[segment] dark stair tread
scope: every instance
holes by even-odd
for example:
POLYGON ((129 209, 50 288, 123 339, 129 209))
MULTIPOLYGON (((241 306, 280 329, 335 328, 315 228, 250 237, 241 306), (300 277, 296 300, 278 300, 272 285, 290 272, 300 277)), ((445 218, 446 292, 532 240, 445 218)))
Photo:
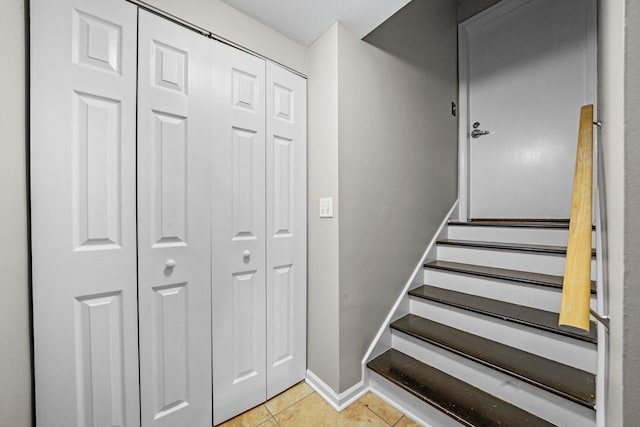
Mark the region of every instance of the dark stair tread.
MULTIPOLYGON (((463 226, 496 227, 527 228, 565 229, 569 229, 569 220, 545 220, 511 219, 477 219, 466 222, 458 221, 449 221, 448 224, 452 226, 463 226)), ((595 229, 594 225, 591 229, 595 229)))
MULTIPOLYGON (((424 264, 425 268, 435 269, 464 274, 473 275, 510 281, 562 289, 564 277, 523 271, 460 263, 445 261, 433 261, 424 264)), ((591 293, 596 294, 596 281, 591 281, 591 293)))
POLYGON ((415 315, 409 314, 391 324, 391 328, 407 334, 514 377, 592 409, 595 403, 595 376, 588 372, 548 359, 451 327, 415 315))
MULTIPOLYGON (((489 249, 493 249, 510 251, 529 252, 562 255, 566 255, 567 250, 566 246, 542 245, 532 244, 510 243, 481 241, 446 239, 436 241, 437 245, 441 245, 467 247, 489 249)), ((592 249, 592 256, 595 256, 595 249, 592 249)))
POLYGON ((366 365, 373 371, 425 402, 431 405, 466 426, 554 426, 548 422, 536 416, 445 373, 394 349, 390 349, 370 362, 366 365))
POLYGON ((562 329, 558 326, 558 313, 551 312, 477 296, 431 286, 424 285, 408 292, 412 296, 429 300, 513 322, 591 343, 597 343, 596 324, 591 320, 589 333, 581 334, 572 330, 562 329))

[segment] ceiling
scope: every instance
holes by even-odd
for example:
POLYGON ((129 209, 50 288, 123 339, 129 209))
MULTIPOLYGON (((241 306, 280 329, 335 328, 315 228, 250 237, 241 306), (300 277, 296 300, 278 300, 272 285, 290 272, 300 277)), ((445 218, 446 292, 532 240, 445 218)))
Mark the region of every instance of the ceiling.
POLYGON ((222 0, 223 2, 248 15, 301 44, 307 46, 314 42, 319 36, 335 22, 339 21, 360 38, 365 36, 411 0, 222 0))

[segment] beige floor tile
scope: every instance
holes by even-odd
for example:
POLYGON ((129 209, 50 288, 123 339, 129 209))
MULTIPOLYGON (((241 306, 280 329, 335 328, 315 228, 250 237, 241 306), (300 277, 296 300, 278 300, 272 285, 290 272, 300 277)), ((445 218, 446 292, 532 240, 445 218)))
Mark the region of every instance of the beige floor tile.
POLYGON ((421 425, 416 423, 412 420, 409 418, 405 416, 404 416, 393 426, 396 427, 421 427, 421 425))
POLYGON ((401 412, 394 408, 384 401, 377 396, 369 392, 360 398, 359 402, 363 404, 367 407, 386 422, 391 425, 395 424, 403 415, 401 412))
POLYGON ((337 426, 343 427, 358 426, 374 426, 387 427, 388 425, 384 420, 375 414, 366 406, 358 401, 342 411, 339 415, 337 426))
POLYGON ((380 427, 386 427, 387 425, 384 421, 359 402, 353 404, 340 413, 336 411, 318 395, 313 393, 280 413, 275 417, 280 426, 285 427, 299 427, 303 426, 324 427, 355 427, 359 426, 380 427))
POLYGON ((260 427, 278 427, 278 425, 274 418, 269 418, 269 419, 263 423, 258 426, 260 427))
POLYGON ((261 405, 241 414, 236 417, 229 420, 224 423, 219 425, 218 427, 255 427, 259 425, 272 417, 267 408, 263 405, 261 405))
POLYGON ((282 427, 295 426, 307 426, 311 425, 324 426, 335 426, 338 413, 318 395, 316 393, 312 393, 294 405, 281 412, 275 416, 276 420, 282 427))
POLYGON ((271 413, 271 414, 275 415, 312 393, 314 391, 303 381, 271 399, 264 404, 271 413))

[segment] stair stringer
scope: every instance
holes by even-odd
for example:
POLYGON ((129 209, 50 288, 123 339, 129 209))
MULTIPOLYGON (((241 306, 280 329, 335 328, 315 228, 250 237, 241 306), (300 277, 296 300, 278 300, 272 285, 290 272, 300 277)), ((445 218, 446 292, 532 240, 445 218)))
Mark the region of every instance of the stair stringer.
MULTIPOLYGON (((595 174, 596 178, 594 212, 595 219, 596 263, 597 273, 596 277, 597 297, 597 312, 608 318, 609 313, 608 294, 608 286, 605 282, 607 263, 607 255, 606 246, 604 242, 606 238, 604 200, 599 188, 604 188, 602 174, 597 173, 600 166, 601 156, 598 149, 599 144, 596 140, 596 153, 597 158, 595 174)), ((607 404, 607 386, 609 379, 608 371, 609 345, 609 333, 602 323, 598 322, 598 329, 596 391, 596 427, 606 427, 607 416, 606 412, 607 404)))
MULTIPOLYGON (((361 363, 362 377, 365 385, 369 386, 369 378, 370 372, 367 367, 367 363, 391 348, 392 336, 390 324, 396 320, 406 315, 410 312, 410 298, 408 294, 409 290, 417 287, 423 285, 424 271, 424 263, 436 259, 437 253, 436 242, 441 239, 447 238, 448 221, 458 218, 458 207, 459 201, 456 200, 449 211, 444 218, 428 245, 410 277, 401 291, 396 301, 383 322, 364 356, 361 363)), ((381 391, 376 394, 383 394, 381 391)), ((388 401, 392 399, 387 398, 388 401)))

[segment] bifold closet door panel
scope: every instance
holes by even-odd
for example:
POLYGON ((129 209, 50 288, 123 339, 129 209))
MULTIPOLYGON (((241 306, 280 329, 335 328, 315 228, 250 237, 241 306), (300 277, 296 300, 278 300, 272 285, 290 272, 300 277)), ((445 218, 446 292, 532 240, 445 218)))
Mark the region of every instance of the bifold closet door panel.
POLYGON ((140 374, 142 426, 186 427, 210 426, 212 417, 211 384, 210 202, 210 160, 212 156, 211 107, 211 41, 201 35, 141 10, 139 19, 138 104, 138 245, 140 374))
POLYGON ((35 387, 36 415, 38 426, 77 426, 90 425, 139 426, 135 211, 135 166, 136 8, 129 3, 86 0, 31 0, 31 197, 35 387))
POLYGON ((214 424, 218 423, 266 401, 265 261, 265 61, 220 43, 211 43, 214 56, 213 89, 215 104, 212 167, 212 262, 213 382, 214 424))
POLYGON ((135 201, 136 89, 136 7, 124 1, 110 2, 95 0, 31 0, 30 5, 31 31, 30 70, 30 128, 32 260, 36 421, 38 426, 139 426, 136 274, 135 201))
POLYGON ((306 372, 306 308, 307 304, 306 237, 306 166, 307 162, 306 117, 306 80, 272 63, 268 63, 266 76, 267 86, 266 92, 267 102, 266 120, 267 144, 266 148, 267 246, 267 399, 274 396, 305 378, 306 372))

